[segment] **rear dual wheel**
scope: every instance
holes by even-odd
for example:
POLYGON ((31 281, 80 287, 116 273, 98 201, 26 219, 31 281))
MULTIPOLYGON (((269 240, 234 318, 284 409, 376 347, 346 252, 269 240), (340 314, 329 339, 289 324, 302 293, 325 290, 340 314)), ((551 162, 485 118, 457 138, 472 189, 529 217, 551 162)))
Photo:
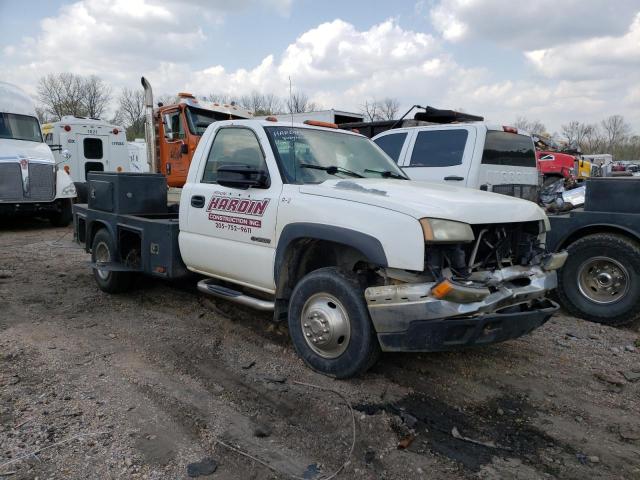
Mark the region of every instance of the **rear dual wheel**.
MULTIPOLYGON (((115 271, 97 268, 93 268, 94 279, 101 290, 110 293, 118 293, 126 291, 131 287, 134 279, 134 274, 130 272, 115 271)), ((97 264, 103 263, 109 264, 117 261, 115 244, 111 235, 104 227, 98 231, 94 237, 92 245, 92 263, 97 264)))

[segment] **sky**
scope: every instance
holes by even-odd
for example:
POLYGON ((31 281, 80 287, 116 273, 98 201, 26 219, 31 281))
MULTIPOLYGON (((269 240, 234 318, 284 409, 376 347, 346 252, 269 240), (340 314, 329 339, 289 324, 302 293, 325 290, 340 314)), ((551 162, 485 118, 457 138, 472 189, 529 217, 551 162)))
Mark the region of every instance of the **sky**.
POLYGON ((393 1, 231 0, 77 0, 0 0, 0 80, 14 83, 35 97, 38 79, 47 73, 70 72, 84 75, 95 74, 112 85, 116 96, 122 87, 138 88, 141 75, 147 77, 158 95, 188 91, 198 95, 213 93, 237 96, 256 91, 288 97, 289 83, 322 107, 358 111, 365 102, 389 97, 399 99, 403 111, 415 104, 463 110, 499 124, 513 123, 518 116, 541 121, 552 133, 571 120, 594 123, 612 114, 622 114, 636 133, 640 133, 640 0, 397 0, 393 1))

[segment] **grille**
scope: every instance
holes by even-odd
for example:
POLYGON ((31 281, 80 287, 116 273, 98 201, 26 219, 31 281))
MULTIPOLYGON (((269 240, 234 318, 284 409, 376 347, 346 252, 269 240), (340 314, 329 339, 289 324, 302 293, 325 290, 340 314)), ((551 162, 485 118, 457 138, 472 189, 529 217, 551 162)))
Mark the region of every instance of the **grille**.
POLYGON ((53 200, 55 194, 54 187, 54 183, 55 167, 52 165, 31 163, 29 166, 29 199, 33 201, 49 201, 53 200))
POLYGON ((17 163, 0 163, 0 200, 5 201, 19 201, 23 200, 23 184, 20 165, 17 163))
POLYGON ((501 185, 496 185, 492 186, 492 192, 519 198, 520 198, 538 203, 539 198, 539 188, 537 185, 521 184, 503 184, 501 185))

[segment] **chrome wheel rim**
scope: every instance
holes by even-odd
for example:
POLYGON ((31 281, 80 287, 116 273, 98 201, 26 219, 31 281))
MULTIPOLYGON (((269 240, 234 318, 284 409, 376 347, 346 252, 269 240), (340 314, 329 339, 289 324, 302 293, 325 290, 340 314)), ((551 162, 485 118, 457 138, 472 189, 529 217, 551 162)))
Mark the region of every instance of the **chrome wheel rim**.
POLYGON ((595 303, 602 304, 608 304, 616 302, 626 295, 629 288, 629 281, 630 277, 626 267, 616 260, 609 257, 602 256, 598 256, 585 261, 580 267, 578 271, 578 284, 580 292, 587 298, 595 303))
POLYGON ((345 308, 338 299, 328 293, 319 293, 310 297, 303 306, 301 318, 301 326, 304 338, 308 346, 316 353, 324 358, 335 358, 341 355, 347 349, 350 338, 350 320, 345 308))
MULTIPOLYGON (((110 254, 108 246, 103 242, 99 242, 95 249, 95 263, 108 263, 110 260, 110 254)), ((107 280, 110 272, 107 270, 96 268, 97 275, 103 280, 107 280)))

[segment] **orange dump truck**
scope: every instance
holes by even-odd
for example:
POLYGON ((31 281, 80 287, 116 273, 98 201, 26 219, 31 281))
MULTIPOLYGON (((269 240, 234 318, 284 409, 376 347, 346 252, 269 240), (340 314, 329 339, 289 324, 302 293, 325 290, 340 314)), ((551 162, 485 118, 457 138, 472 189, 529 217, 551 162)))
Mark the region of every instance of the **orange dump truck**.
POLYGON ((154 107, 152 89, 150 84, 146 78, 142 77, 141 81, 145 92, 145 134, 150 171, 165 174, 169 187, 182 187, 185 182, 193 154, 203 133, 210 124, 216 121, 238 119, 248 119, 253 117, 252 112, 243 109, 234 104, 200 103, 191 93, 178 93, 178 102, 168 105, 159 104, 154 107))

